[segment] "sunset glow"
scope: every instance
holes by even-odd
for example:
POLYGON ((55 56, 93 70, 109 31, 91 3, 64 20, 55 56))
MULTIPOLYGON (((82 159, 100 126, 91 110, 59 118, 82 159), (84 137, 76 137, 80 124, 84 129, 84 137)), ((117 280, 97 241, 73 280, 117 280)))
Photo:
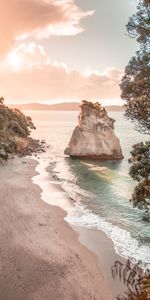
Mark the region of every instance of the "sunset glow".
POLYGON ((149 42, 150 37, 149 18, 150 0, 0 0, 0 217, 0 300, 127 300, 150 299, 150 133, 149 42))
POLYGON ((115 11, 115 7, 109 6, 103 1, 99 2, 66 0, 60 1, 28 0, 2 0, 0 14, 0 32, 1 40, 0 59, 1 63, 0 78, 1 93, 5 98, 7 102, 20 102, 41 101, 49 103, 63 99, 63 101, 79 101, 83 98, 91 99, 106 99, 110 102, 115 103, 120 97, 119 83, 129 56, 135 50, 135 43, 130 42, 126 51, 126 57, 121 54, 127 38, 124 34, 125 20, 135 7, 136 2, 131 4, 129 0, 121 6, 118 1, 118 11, 115 11), (107 8, 109 16, 105 13, 107 8))

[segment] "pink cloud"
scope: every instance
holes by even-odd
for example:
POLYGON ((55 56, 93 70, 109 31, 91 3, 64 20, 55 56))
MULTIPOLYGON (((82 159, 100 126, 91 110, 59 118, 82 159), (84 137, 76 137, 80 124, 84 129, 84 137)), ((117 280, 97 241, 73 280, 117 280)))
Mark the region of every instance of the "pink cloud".
POLYGON ((68 71, 66 64, 55 62, 52 63, 42 47, 33 43, 27 45, 23 44, 19 46, 10 53, 9 54, 4 68, 0 70, 0 81, 1 93, 8 101, 11 100, 18 102, 43 101, 47 102, 55 99, 74 100, 86 99, 105 98, 118 98, 120 95, 119 84, 122 73, 121 71, 113 68, 106 69, 102 74, 98 72, 84 72, 82 73, 78 71, 68 71))
POLYGON ((83 12, 74 2, 74 0, 20 0, 1 0, 0 15, 0 39, 1 41, 0 54, 4 54, 11 49, 15 42, 17 40, 21 38, 24 39, 28 37, 41 38, 47 38, 51 35, 74 35, 84 31, 80 23, 82 19, 88 16, 93 14, 93 11, 89 11, 83 12))
POLYGON ((32 42, 33 43, 25 44, 23 43, 18 46, 15 48, 10 52, 8 54, 6 57, 5 62, 8 66, 11 69, 15 71, 19 71, 23 69, 28 69, 34 66, 35 66, 39 67, 49 63, 49 58, 45 52, 44 48, 40 45, 36 45, 36 44, 32 42))

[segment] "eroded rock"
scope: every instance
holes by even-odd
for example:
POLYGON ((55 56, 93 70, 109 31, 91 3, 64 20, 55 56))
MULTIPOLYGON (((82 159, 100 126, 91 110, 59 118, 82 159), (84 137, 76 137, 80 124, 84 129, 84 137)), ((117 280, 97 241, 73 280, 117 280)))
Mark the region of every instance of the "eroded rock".
POLYGON ((78 117, 78 124, 75 128, 73 132, 72 136, 68 145, 64 152, 65 154, 73 157, 86 158, 105 160, 119 160, 123 158, 122 150, 120 144, 119 140, 114 131, 114 124, 115 120, 109 117, 105 108, 102 107, 98 102, 94 103, 83 100, 81 106, 81 111, 78 117))

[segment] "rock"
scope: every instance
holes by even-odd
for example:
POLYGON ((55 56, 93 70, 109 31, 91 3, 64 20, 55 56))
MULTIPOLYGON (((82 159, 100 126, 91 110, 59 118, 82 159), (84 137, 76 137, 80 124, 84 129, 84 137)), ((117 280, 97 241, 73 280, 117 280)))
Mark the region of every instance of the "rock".
POLYGON ((7 160, 8 159, 8 155, 6 151, 4 149, 0 149, 0 160, 3 159, 3 160, 7 160))
POLYGON ((75 128, 73 132, 72 136, 68 145, 64 152, 64 154, 74 157, 83 158, 97 159, 104 160, 118 160, 123 159, 123 156, 119 140, 115 134, 114 129, 114 124, 115 120, 109 117, 106 110, 98 102, 94 103, 83 100, 81 106, 81 111, 78 117, 78 124, 75 128))
POLYGON ((30 137, 29 137, 24 140, 26 141, 25 146, 23 144, 23 147, 19 147, 16 152, 17 155, 21 157, 26 156, 26 155, 31 156, 32 154, 36 155, 37 153, 41 153, 46 151, 46 147, 45 143, 42 142, 42 141, 34 139, 30 137))

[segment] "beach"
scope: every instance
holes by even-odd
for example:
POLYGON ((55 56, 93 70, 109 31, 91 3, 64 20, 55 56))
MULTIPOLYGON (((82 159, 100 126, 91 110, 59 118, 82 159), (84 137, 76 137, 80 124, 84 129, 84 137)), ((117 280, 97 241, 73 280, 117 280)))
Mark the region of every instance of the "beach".
POLYGON ((0 300, 119 300, 131 298, 149 298, 150 256, 150 140, 149 61, 149 8, 150 0, 124 1, 114 1, 66 0, 1 0, 0 37, 1 42, 0 55, 0 86, 1 90, 0 101, 0 300))
MULTIPOLYGON (((64 219, 66 213, 61 208, 47 204, 41 198, 41 191, 40 187, 32 182, 32 178, 37 174, 35 169, 38 164, 36 160, 28 158, 14 158, 5 163, 0 166, 0 244, 0 299, 7 300, 53 300, 57 299, 66 300, 91 300, 108 300, 113 299, 112 293, 107 281, 104 278, 100 269, 98 259, 90 250, 79 242, 78 235, 69 225, 64 219)), ((52 191, 48 197, 52 197, 56 194, 52 191)))

